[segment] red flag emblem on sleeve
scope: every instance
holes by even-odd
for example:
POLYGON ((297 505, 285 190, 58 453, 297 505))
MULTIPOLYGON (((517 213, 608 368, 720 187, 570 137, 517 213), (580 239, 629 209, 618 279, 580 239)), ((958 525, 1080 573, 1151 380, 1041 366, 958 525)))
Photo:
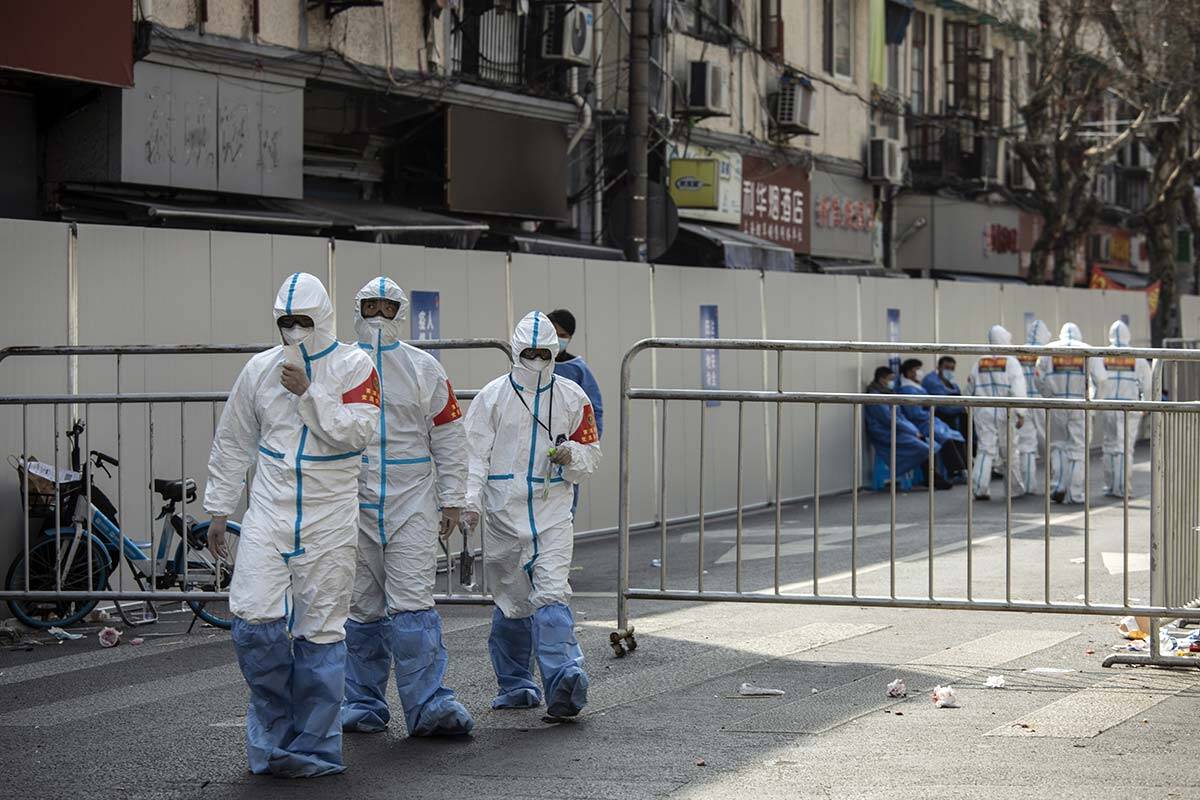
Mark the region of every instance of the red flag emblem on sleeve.
POLYGON ((343 394, 341 399, 344 404, 363 403, 372 405, 378 408, 381 404, 379 381, 376 373, 373 369, 369 376, 359 385, 343 394))
POLYGON ((584 405, 583 416, 580 424, 570 438, 571 441, 584 445, 592 444, 597 442, 599 438, 595 421, 594 413, 591 404, 584 405))
POLYGON ((433 420, 434 427, 450 423, 461 418, 462 413, 451 384, 447 380, 446 385, 448 393, 448 398, 444 407, 433 420))

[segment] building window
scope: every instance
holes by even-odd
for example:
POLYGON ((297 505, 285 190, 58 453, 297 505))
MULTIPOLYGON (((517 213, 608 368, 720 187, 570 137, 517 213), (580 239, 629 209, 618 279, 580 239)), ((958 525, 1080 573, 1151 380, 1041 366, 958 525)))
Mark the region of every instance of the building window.
POLYGON ((925 26, 926 22, 926 16, 923 12, 917 11, 913 15, 910 25, 912 47, 911 52, 910 102, 912 113, 920 115, 927 113, 926 77, 927 73, 927 43, 925 26))
POLYGON ((490 8, 482 13, 467 12, 462 16, 455 15, 452 27, 453 68, 456 74, 475 78, 482 82, 506 85, 521 85, 524 81, 524 44, 526 16, 509 13, 501 13, 499 9, 490 8))
POLYGON ((675 0, 675 13, 679 21, 678 29, 687 34, 708 41, 724 44, 730 42, 731 22, 731 0, 675 0))
POLYGON ((984 111, 982 104, 985 98, 991 98, 987 89, 988 63, 982 56, 981 28, 976 24, 946 21, 944 28, 945 101, 946 111, 975 117, 979 117, 984 111))
POLYGON ((1009 89, 1009 124, 1014 128, 1018 127, 1020 120, 1020 106, 1018 72, 1018 61, 1016 56, 1011 56, 1008 61, 1009 69, 1008 79, 1009 89))
POLYGON ((1004 125, 1005 121, 1004 113, 1006 96, 1005 91, 1005 77, 1006 57, 1002 50, 995 50, 991 63, 990 76, 989 121, 994 126, 998 127, 1004 125))
POLYGON ((767 54, 776 58, 783 58, 785 54, 784 41, 784 28, 781 5, 784 0, 761 0, 761 36, 762 50, 767 54))
POLYGON ((854 0, 824 0, 824 32, 825 65, 826 71, 840 78, 853 79, 854 53, 854 0))
POLYGON ((887 89, 894 94, 900 95, 901 89, 901 45, 889 43, 886 46, 886 64, 887 72, 886 81, 887 89))

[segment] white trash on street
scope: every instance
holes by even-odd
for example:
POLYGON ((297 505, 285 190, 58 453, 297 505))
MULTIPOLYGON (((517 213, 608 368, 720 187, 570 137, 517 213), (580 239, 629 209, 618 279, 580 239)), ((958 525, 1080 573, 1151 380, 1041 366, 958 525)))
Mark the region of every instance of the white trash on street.
POLYGON ((762 697, 783 696, 787 693, 783 690, 770 688, 758 687, 748 683, 744 683, 739 687, 738 694, 742 696, 753 697, 762 697))
POLYGON ((893 698, 902 698, 907 696, 907 688, 903 678, 898 678, 887 685, 887 696, 893 698))
POLYGON ((954 688, 947 686, 936 686, 932 693, 931 700, 936 708, 960 708, 954 688))

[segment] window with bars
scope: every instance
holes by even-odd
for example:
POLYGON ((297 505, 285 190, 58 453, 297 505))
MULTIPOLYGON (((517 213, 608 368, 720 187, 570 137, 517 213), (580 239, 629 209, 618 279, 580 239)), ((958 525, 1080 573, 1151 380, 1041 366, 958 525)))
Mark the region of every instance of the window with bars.
POLYGON ((525 42, 527 21, 538 17, 502 12, 493 6, 479 14, 468 10, 463 16, 454 16, 452 31, 452 63, 455 74, 476 78, 484 82, 505 85, 522 85, 525 81, 525 42))
POLYGON ((1006 58, 1003 51, 995 50, 991 61, 989 86, 990 90, 988 120, 995 126, 1001 126, 1005 124, 1005 74, 1006 58))
POLYGON ((927 58, 926 16, 923 12, 915 11, 910 23, 911 43, 910 107, 913 114, 921 115, 929 112, 927 105, 927 89, 926 85, 928 69, 927 58))
POLYGON ((987 111, 983 102, 991 97, 989 86, 990 61, 982 56, 982 34, 980 25, 947 20, 944 24, 945 104, 946 112, 981 118, 987 111))

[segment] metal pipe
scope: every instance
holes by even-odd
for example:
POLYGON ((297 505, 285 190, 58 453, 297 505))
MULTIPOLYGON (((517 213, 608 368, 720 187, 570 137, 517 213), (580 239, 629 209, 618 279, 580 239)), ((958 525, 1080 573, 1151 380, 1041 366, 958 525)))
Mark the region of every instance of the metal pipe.
POLYGON ((973 422, 974 410, 969 405, 966 410, 967 414, 967 435, 966 448, 968 468, 968 483, 966 521, 966 534, 967 538, 966 551, 966 595, 969 601, 973 596, 973 520, 974 498, 974 427, 973 422))
POLYGON ((702 403, 700 408, 699 461, 699 490, 698 495, 699 519, 697 557, 698 561, 697 584, 699 591, 703 591, 704 559, 704 536, 705 530, 704 497, 706 426, 706 404, 702 403))
MULTIPOLYGON (((774 497, 774 591, 779 594, 781 586, 782 530, 781 471, 782 413, 783 404, 776 404, 775 444, 774 497)), ((776 388, 778 394, 783 392, 783 352, 778 352, 777 357, 777 363, 776 388)))
POLYGON ((1008 411, 1005 415, 1005 474, 1004 478, 1005 494, 1005 596, 1007 601, 1011 601, 1012 569, 1012 488, 1011 483, 1016 457, 1013 446, 1013 413, 1008 411))
POLYGON ((813 404, 814 418, 814 432, 813 467, 814 471, 813 486, 813 565, 812 592, 816 597, 820 595, 819 581, 820 569, 820 550, 819 546, 820 526, 820 473, 821 469, 820 446, 820 403, 813 404))
POLYGON ((933 409, 928 409, 929 415, 929 424, 927 434, 928 468, 928 490, 927 494, 928 508, 927 551, 927 580, 928 596, 931 600, 934 595, 934 573, 935 569, 934 558, 935 534, 934 530, 935 520, 936 469, 935 452, 935 425, 936 415, 933 409))
POLYGON ((890 555, 889 559, 890 587, 891 598, 896 598, 896 492, 898 480, 896 473, 896 441, 897 419, 897 407, 892 404, 890 421, 891 429, 889 474, 890 482, 890 555))
POLYGON ((666 486, 667 428, 667 400, 662 400, 661 446, 659 463, 660 467, 660 482, 658 512, 661 526, 660 533, 660 589, 665 590, 666 588, 668 561, 666 503, 665 505, 666 486))
POLYGON ((854 406, 852 413, 852 496, 851 544, 851 595, 856 597, 858 593, 857 580, 858 538, 858 528, 859 516, 858 499, 861 465, 861 443, 860 438, 861 424, 861 406, 854 406))
POLYGON ((744 404, 739 402, 737 417, 736 483, 736 529, 735 588, 737 592, 742 592, 742 565, 744 528, 743 515, 743 420, 744 404))

